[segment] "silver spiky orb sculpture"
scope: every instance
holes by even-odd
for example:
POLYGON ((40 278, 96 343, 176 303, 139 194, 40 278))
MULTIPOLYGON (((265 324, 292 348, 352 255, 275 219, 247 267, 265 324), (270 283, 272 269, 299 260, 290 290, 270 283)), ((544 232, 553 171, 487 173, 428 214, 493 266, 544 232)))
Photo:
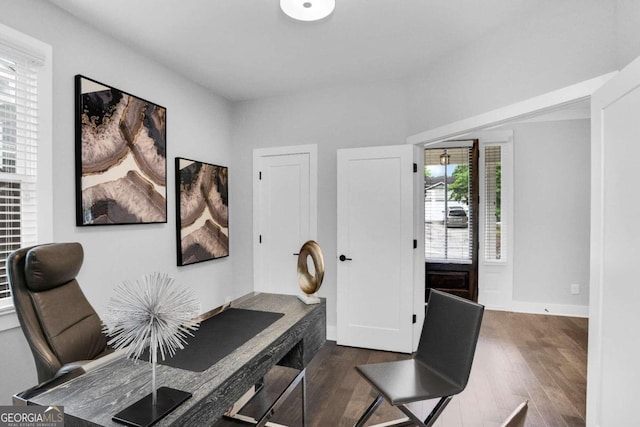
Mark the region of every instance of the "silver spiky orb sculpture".
POLYGON ((148 346, 152 368, 152 404, 157 404, 156 372, 158 349, 163 361, 168 354, 171 358, 178 349, 184 349, 187 336, 193 336, 192 331, 196 330, 199 324, 193 320, 199 313, 200 306, 188 289, 174 284, 174 279, 164 273, 156 273, 145 275, 135 282, 126 281, 115 287, 115 296, 110 299, 106 307, 106 313, 103 317, 103 329, 110 338, 108 344, 117 349, 126 348, 126 356, 137 361, 148 346))

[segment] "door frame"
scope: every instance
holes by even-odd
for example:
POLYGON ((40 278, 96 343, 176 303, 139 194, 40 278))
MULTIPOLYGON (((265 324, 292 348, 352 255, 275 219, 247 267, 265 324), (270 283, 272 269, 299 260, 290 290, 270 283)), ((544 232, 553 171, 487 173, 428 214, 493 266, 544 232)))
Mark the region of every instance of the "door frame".
MULTIPOLYGON (((449 140, 474 138, 479 133, 509 122, 529 118, 540 114, 554 111, 590 99, 591 95, 605 83, 619 72, 615 71, 563 88, 475 116, 448 124, 410 136, 406 140, 406 144, 422 147, 449 140)), ((506 306, 515 308, 512 291, 509 302, 508 300, 506 306)), ((510 228, 512 231, 514 224, 512 220, 510 228)), ((422 195, 422 204, 424 204, 424 195, 422 195)), ((480 234, 479 239, 484 238, 480 234)))
MULTIPOLYGON (((635 354, 637 349, 614 345, 622 341, 633 342, 626 330, 622 330, 624 337, 608 335, 608 346, 606 351, 602 344, 605 340, 604 323, 624 323, 626 327, 633 325, 624 317, 625 310, 618 304, 612 309, 610 300, 605 304, 605 278, 611 278, 611 270, 617 270, 618 275, 623 276, 631 267, 621 262, 613 266, 611 260, 616 258, 607 244, 614 246, 605 238, 613 232, 607 227, 610 220, 605 201, 605 191, 608 181, 608 159, 612 152, 605 144, 606 111, 633 91, 638 91, 638 75, 640 75, 640 58, 636 58, 622 70, 614 81, 593 95, 591 107, 591 182, 590 275, 589 328, 587 378, 586 426, 602 426, 607 420, 611 422, 610 413, 617 411, 612 404, 612 394, 615 398, 617 393, 628 395, 634 391, 633 376, 624 384, 618 384, 615 390, 609 385, 604 385, 603 381, 608 370, 614 371, 616 379, 628 375, 628 367, 620 363, 618 358, 611 359, 610 353, 618 353, 635 354)), ((615 399, 615 405, 626 405, 623 414, 631 414, 635 410, 628 406, 628 399, 625 403, 615 399)), ((634 298, 627 295, 620 295, 621 298, 634 298)))
POLYGON ((253 243, 253 290, 258 282, 258 274, 260 262, 260 252, 259 229, 261 211, 260 210, 260 161, 262 157, 284 156, 288 155, 305 154, 309 154, 309 197, 310 201, 309 218, 310 239, 317 240, 318 206, 318 153, 317 145, 313 144, 308 145, 286 146, 253 149, 253 231, 252 235, 253 243))
MULTIPOLYGON (((615 71, 564 88, 462 120, 407 137, 406 144, 423 146, 424 144, 467 136, 471 132, 483 130, 506 123, 515 119, 524 119, 538 114, 555 110, 586 100, 590 100, 593 93, 619 72, 615 71)), ((592 224, 591 228, 592 250, 589 310, 590 317, 589 340, 589 363, 587 375, 587 422, 590 426, 600 415, 598 388, 602 373, 593 368, 602 352, 601 322, 601 302, 598 297, 602 287, 600 273, 603 254, 593 251, 601 248, 602 225, 600 216, 594 218, 593 215, 600 215, 601 204, 600 184, 601 174, 601 165, 596 164, 601 155, 599 140, 593 140, 591 150, 591 170, 592 224)))
POLYGON ((550 112, 590 98, 591 94, 619 72, 615 71, 563 88, 497 109, 475 116, 448 124, 409 136, 406 140, 406 144, 415 145, 429 144, 450 139, 458 139, 466 137, 470 132, 488 130, 488 128, 498 126, 517 119, 524 119, 546 112, 550 112))

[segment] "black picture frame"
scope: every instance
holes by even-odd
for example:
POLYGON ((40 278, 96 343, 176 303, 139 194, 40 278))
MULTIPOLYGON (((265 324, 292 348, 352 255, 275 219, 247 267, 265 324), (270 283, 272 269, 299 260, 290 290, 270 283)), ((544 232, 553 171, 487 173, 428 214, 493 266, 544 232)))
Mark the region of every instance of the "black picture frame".
POLYGON ((167 223, 166 108, 105 84, 81 75, 75 75, 75 130, 76 226, 167 223))
POLYGON ((175 157, 176 191, 177 266, 182 266, 225 257, 229 256, 228 195, 228 167, 203 162, 180 157, 175 157))

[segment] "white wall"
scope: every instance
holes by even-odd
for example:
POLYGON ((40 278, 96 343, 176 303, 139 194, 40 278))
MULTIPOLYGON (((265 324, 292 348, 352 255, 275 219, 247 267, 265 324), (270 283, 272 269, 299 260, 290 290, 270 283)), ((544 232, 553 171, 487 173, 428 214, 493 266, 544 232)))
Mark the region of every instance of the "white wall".
MULTIPOLYGON (((85 262, 78 280, 91 303, 100 312, 112 294, 113 287, 126 279, 136 279, 144 274, 156 271, 167 272, 179 282, 193 288, 205 311, 223 304, 225 296, 238 294, 232 287, 232 270, 231 257, 180 268, 176 268, 174 157, 182 156, 233 167, 231 160, 230 127, 230 107, 226 101, 83 24, 45 1, 29 0, 0 0, 0 22, 53 46, 53 216, 55 241, 80 241, 85 248, 85 262), (168 220, 167 224, 89 227, 75 227, 74 134, 74 74, 82 74, 167 107, 167 172, 168 220)), ((36 383, 35 366, 19 329, 0 332, 3 351, 0 356, 4 366, 10 357, 10 368, 0 371, 0 404, 9 403, 11 394, 36 383)), ((236 223, 232 214, 230 230, 232 236, 236 223)))
MULTIPOLYGON (((617 69, 616 58, 616 27, 615 2, 611 0, 561 0, 557 1, 540 2, 535 14, 524 16, 479 39, 465 48, 439 60, 431 68, 419 72, 407 82, 407 124, 410 135, 470 117, 598 76, 617 69)), ((638 24, 639 18, 635 17, 632 21, 638 24)))
POLYGON ((590 120, 566 120, 520 124, 510 127, 514 132, 514 245, 513 298, 516 302, 527 302, 529 307, 548 308, 551 313, 555 312, 559 305, 571 312, 582 312, 586 315, 589 301, 590 221, 590 120), (574 296, 570 292, 570 284, 580 284, 580 294, 574 296), (573 311, 568 306, 576 306, 573 311))
MULTIPOLYGON (((251 152, 252 148, 315 143, 319 149, 319 240, 324 250, 327 274, 320 294, 328 298, 327 320, 330 327, 335 326, 336 190, 335 149, 341 148, 403 143, 407 136, 591 78, 616 69, 616 10, 613 2, 568 0, 542 4, 539 13, 533 16, 524 16, 496 32, 485 36, 408 80, 330 88, 234 104, 233 115, 233 159, 247 159, 237 164, 231 189, 236 204, 232 215, 239 226, 231 241, 241 257, 234 257, 234 287, 248 289, 252 275, 251 232, 251 193, 237 195, 243 189, 251 188, 251 152)), ((538 302, 555 303, 556 294, 529 295, 525 292, 519 296, 538 302)))
MULTIPOLYGON (((321 89, 301 94, 235 104, 233 112, 233 139, 232 158, 237 159, 230 184, 231 214, 237 226, 231 237, 234 253, 233 257, 234 273, 233 277, 234 289, 250 291, 253 276, 252 237, 252 150, 256 148, 311 144, 318 144, 318 241, 324 252, 326 274, 319 295, 327 298, 327 317, 329 326, 336 326, 336 223, 337 219, 336 196, 336 152, 337 148, 400 144, 404 143, 406 134, 403 87, 397 82, 384 82, 374 85, 361 85, 341 88, 321 89)), ((294 261, 290 268, 296 269, 294 261)))
MULTIPOLYGON (((403 143, 407 136, 553 90, 617 69, 640 53, 638 8, 636 0, 567 0, 542 3, 536 15, 525 16, 484 37, 404 81, 319 89, 304 93, 238 103, 231 110, 225 101, 80 23, 43 0, 0 0, 0 21, 54 46, 54 240, 80 240, 88 256, 80 279, 92 303, 101 310, 114 284, 154 270, 166 271, 196 289, 205 310, 221 304, 227 295, 238 296, 252 290, 252 249, 251 152, 255 148, 305 144, 319 144, 319 210, 318 239, 325 252, 327 274, 320 294, 328 298, 328 324, 335 327, 336 209, 336 148, 403 143), (160 225, 78 228, 74 224, 74 190, 73 75, 80 73, 163 105, 168 108, 168 224, 160 225), (173 156, 191 157, 230 166, 231 257, 179 269, 175 268, 175 254, 173 156)), ((18 329, 0 333, 5 353, 0 353, 2 363, 9 356, 11 368, 0 372, 0 404, 8 402, 8 395, 35 383, 34 367, 18 329)), ((523 293, 522 297, 539 298, 523 293)))
POLYGON ((640 53, 640 3, 636 0, 616 0, 616 28, 617 60, 618 68, 622 69, 637 57, 640 53))

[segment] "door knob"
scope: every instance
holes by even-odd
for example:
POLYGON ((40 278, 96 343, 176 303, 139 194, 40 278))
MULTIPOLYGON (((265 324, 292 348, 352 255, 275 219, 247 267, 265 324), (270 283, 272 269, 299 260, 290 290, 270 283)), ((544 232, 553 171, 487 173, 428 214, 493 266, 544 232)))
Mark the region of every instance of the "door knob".
POLYGON ((344 255, 340 255, 339 258, 339 260, 343 262, 346 261, 351 261, 352 259, 347 257, 344 255))

